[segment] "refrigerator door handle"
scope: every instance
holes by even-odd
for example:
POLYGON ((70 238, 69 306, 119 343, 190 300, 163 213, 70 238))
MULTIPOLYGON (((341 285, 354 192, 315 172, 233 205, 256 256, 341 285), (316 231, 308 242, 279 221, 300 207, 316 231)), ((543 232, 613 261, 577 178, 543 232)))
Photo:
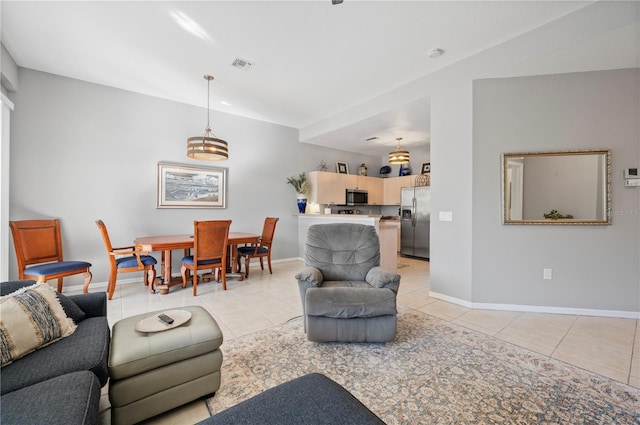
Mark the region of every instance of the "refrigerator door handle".
POLYGON ((412 226, 415 227, 416 225, 416 214, 417 204, 415 196, 412 200, 412 226))

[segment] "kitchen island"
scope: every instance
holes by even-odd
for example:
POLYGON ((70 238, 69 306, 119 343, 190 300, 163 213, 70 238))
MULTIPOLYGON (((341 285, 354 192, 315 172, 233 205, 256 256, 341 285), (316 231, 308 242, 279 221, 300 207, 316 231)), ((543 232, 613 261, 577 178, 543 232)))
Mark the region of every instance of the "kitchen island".
POLYGON ((300 257, 304 259, 305 245, 308 229, 312 225, 316 224, 339 223, 354 223, 374 226, 379 236, 380 242, 380 265, 389 271, 396 272, 397 268, 397 231, 398 221, 392 220, 381 220, 382 215, 341 214, 298 214, 298 252, 300 257))

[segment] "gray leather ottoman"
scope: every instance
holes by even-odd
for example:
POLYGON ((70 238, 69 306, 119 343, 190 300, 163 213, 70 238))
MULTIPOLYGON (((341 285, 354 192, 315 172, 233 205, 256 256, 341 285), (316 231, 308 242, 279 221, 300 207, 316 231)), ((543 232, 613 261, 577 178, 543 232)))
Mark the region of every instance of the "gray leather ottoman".
POLYGON ((204 308, 197 306, 179 308, 191 312, 191 319, 183 325, 161 332, 145 333, 135 330, 136 323, 150 316, 159 314, 163 311, 147 313, 123 319, 114 323, 108 364, 110 377, 109 396, 111 404, 111 414, 112 424, 119 425, 133 424, 217 391, 220 386, 220 372, 223 356, 219 348, 223 341, 222 333, 216 322, 204 308))

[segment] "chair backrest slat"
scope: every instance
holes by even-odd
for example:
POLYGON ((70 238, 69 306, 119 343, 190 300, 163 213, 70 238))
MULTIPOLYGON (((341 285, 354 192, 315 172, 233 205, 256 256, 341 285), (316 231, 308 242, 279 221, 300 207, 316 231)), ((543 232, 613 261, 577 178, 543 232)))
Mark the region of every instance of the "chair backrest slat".
POLYGON ((208 221, 194 221, 194 257, 197 261, 217 258, 226 259, 228 237, 231 220, 212 220, 208 221))
POLYGON ((270 247, 273 241, 276 226, 279 218, 275 217, 267 217, 265 220, 261 240, 261 245, 263 246, 270 247))
POLYGON ((33 220, 11 221, 10 226, 12 233, 19 268, 22 270, 26 265, 57 261, 63 261, 63 256, 60 232, 60 222, 56 219, 51 220, 33 220))

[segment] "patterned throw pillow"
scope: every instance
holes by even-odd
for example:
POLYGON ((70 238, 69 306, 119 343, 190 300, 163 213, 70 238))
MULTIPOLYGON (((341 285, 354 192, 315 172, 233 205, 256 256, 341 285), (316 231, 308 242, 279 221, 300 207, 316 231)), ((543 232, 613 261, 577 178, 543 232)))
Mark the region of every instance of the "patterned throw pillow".
POLYGON ((37 283, 37 284, 18 290, 0 298, 0 337, 1 367, 5 366, 25 355, 71 334, 75 331, 76 327, 72 319, 68 318, 53 289, 46 283, 37 283))

